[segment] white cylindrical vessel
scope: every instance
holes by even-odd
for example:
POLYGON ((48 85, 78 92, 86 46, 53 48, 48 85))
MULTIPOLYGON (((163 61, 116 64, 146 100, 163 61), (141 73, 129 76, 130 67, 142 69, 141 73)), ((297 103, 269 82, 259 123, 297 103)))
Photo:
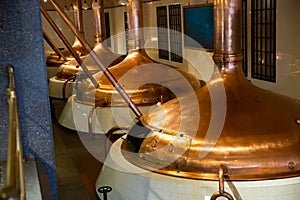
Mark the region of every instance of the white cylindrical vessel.
MULTIPOLYGON (((175 177, 156 173, 148 171, 134 165, 133 165, 124 158, 121 151, 121 146, 123 139, 121 138, 114 143, 111 148, 96 182, 96 190, 100 199, 103 199, 103 193, 99 192, 99 188, 104 187, 110 187, 111 191, 106 194, 108 200, 134 200, 138 199, 149 200, 187 200, 209 200, 214 192, 218 190, 218 181, 202 180, 175 177)), ((300 177, 295 177, 293 178, 286 178, 269 180, 247 181, 225 181, 224 188, 226 192, 230 193, 235 200, 267 200, 265 199, 280 200, 284 199, 293 200, 300 200, 300 194, 299 190, 300 186, 300 177)), ((227 199, 222 196, 217 199, 227 199)))
MULTIPOLYGON (((128 127, 132 126, 135 122, 135 116, 131 109, 125 106, 115 107, 98 107, 94 108, 92 105, 88 105, 80 103, 74 100, 75 95, 71 95, 68 99, 60 116, 58 120, 59 124, 69 129, 76 130, 80 132, 89 132, 89 122, 90 112, 93 112, 91 120, 91 129, 93 133, 103 134, 108 132, 112 127, 117 126, 124 127, 124 126, 128 127)), ((151 106, 138 106, 142 113, 147 113, 153 108, 158 106, 156 104, 151 106)))

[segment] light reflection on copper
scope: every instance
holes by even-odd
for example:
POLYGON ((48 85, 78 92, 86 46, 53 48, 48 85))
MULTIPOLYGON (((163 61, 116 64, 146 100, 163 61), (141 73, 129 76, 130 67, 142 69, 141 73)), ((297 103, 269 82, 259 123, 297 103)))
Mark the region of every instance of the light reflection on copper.
MULTIPOLYGON (((192 138, 192 142, 189 148, 187 161, 178 163, 179 158, 165 167, 160 163, 154 163, 145 161, 128 152, 136 151, 143 148, 151 138, 147 138, 143 141, 136 139, 133 131, 122 144, 123 154, 127 160, 136 165, 149 170, 168 175, 174 175, 186 178, 218 180, 218 169, 221 164, 226 165, 227 170, 226 174, 230 180, 258 180, 300 176, 300 156, 299 152, 300 142, 300 101, 262 89, 250 83, 246 78, 242 70, 241 39, 241 0, 215 0, 215 48, 214 58, 222 78, 210 80, 206 85, 197 91, 197 102, 191 101, 189 95, 179 103, 178 99, 167 102, 142 117, 141 122, 145 127, 151 130, 152 128, 178 132, 183 132, 192 138), (212 120, 212 98, 209 91, 208 86, 221 86, 217 83, 223 83, 226 93, 226 115, 220 136, 217 140, 204 140, 210 125, 221 122, 212 120), (194 128, 197 123, 197 134, 193 136, 194 128), (207 153, 202 157, 198 157, 202 152, 207 153), (200 113, 194 112, 198 106, 200 113), (164 123, 159 123, 164 116, 164 123), (194 119, 200 115, 199 121, 194 119), (210 149, 207 145, 214 146, 210 149)), ((157 142, 156 146, 161 145, 157 142)))

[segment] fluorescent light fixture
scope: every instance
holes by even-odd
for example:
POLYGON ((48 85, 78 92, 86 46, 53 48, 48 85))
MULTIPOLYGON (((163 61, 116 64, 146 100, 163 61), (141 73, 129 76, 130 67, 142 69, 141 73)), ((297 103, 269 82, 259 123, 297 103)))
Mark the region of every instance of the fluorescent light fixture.
POLYGON ((128 4, 128 0, 119 0, 119 4, 124 5, 128 4))

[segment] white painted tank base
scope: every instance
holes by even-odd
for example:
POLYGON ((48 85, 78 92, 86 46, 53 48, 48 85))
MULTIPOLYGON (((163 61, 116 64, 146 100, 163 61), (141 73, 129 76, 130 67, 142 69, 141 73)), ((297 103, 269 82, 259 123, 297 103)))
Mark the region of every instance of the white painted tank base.
MULTIPOLYGON (((122 126, 131 127, 136 121, 135 119, 136 117, 129 107, 98 107, 93 111, 92 126, 92 133, 105 133, 113 127, 116 126, 122 126)), ((58 120, 59 124, 69 129, 76 130, 82 132, 89 132, 88 119, 90 111, 94 108, 92 106, 79 103, 74 100, 75 95, 71 95, 73 96, 69 97, 60 116, 58 120)), ((154 107, 156 107, 156 105, 152 106, 144 106, 138 107, 143 114, 147 112, 154 107)))
MULTIPOLYGON (((210 200, 211 195, 218 190, 218 181, 197 180, 174 177, 150 172, 133 165, 126 160, 122 155, 120 147, 123 139, 118 139, 112 146, 101 171, 97 179, 95 188, 100 199, 103 199, 103 193, 98 192, 98 188, 105 186, 112 187, 111 191, 107 193, 107 200, 180 200, 210 200)), ((300 177, 296 177, 294 178, 290 178, 270 180, 252 181, 225 181, 225 191, 231 194, 235 200, 264 200, 268 199, 273 200, 300 200, 300 177)), ((224 200, 224 197, 219 197, 218 200, 224 200)))
MULTIPOLYGON (((67 80, 58 80, 55 75, 49 79, 48 89, 49 91, 49 96, 53 98, 63 99, 63 87, 66 81, 67 80)), ((71 81, 67 83, 65 89, 65 98, 66 98, 70 97, 73 93, 73 89, 75 85, 75 82, 71 81)))

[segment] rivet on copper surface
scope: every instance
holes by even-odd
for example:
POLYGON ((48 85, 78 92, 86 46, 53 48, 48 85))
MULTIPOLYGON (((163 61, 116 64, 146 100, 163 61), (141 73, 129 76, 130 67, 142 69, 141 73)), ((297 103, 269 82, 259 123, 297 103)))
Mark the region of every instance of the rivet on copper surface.
POLYGON ((292 161, 291 160, 288 164, 288 166, 290 170, 294 170, 295 168, 295 163, 292 161))
POLYGON ((157 142, 156 138, 155 140, 154 138, 151 143, 151 147, 154 149, 155 149, 157 142))
POLYGON ((299 126, 300 124, 300 119, 296 119, 296 122, 299 126))
POLYGON ((168 146, 168 151, 172 153, 174 150, 174 146, 171 142, 168 146))

